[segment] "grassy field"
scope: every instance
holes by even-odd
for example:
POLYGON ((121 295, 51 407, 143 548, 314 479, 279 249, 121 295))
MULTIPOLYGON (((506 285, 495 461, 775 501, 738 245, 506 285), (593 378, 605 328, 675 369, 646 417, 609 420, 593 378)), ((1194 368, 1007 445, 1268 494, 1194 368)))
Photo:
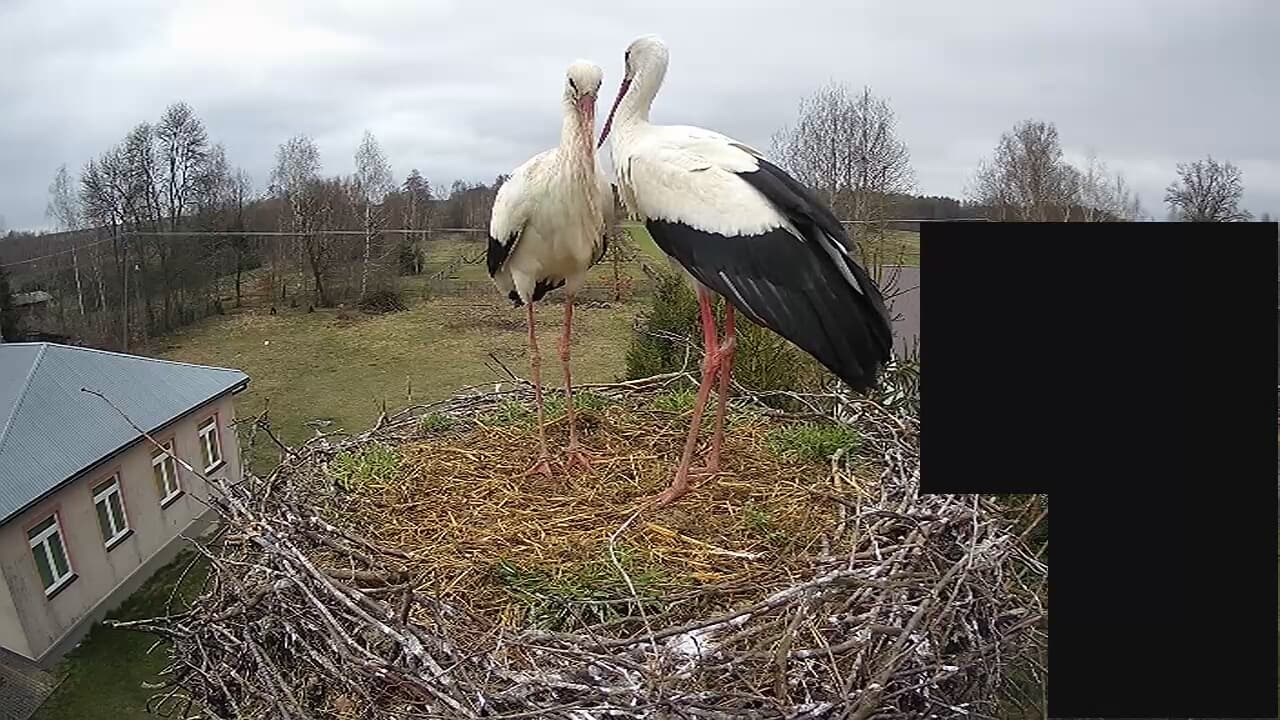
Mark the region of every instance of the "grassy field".
MULTIPOLYGON (((63 679, 56 691, 34 716, 34 720, 148 720, 157 716, 147 714, 145 707, 147 700, 155 691, 142 687, 143 682, 155 682, 157 673, 167 665, 164 649, 159 647, 148 653, 155 640, 149 635, 99 624, 95 626, 89 636, 63 660, 58 670, 63 679)), ((197 565, 183 578, 182 573, 192 556, 184 554, 158 572, 137 592, 109 617, 120 619, 137 619, 164 614, 171 592, 177 587, 179 597, 185 600, 194 596, 203 581, 207 568, 202 564, 197 565)))
MULTIPOLYGON (((332 310, 293 310, 275 315, 251 313, 207 320, 171 337, 151 352, 169 359, 241 369, 251 377, 249 387, 236 404, 240 418, 260 413, 268 405, 272 428, 285 443, 297 444, 314 434, 307 424, 311 420, 330 421, 327 430, 363 431, 375 421, 384 401, 389 409, 446 398, 463 386, 506 380, 490 353, 518 375, 527 376, 525 311, 478 298, 443 298, 419 303, 408 311, 378 316, 332 310)), ((574 317, 573 369, 576 382, 612 381, 621 372, 634 308, 625 304, 608 308, 578 307, 574 317)), ((561 305, 539 307, 536 318, 545 384, 551 389, 559 388, 562 378, 556 349, 564 318, 561 305)), ((262 445, 253 463, 256 469, 274 456, 262 445)))

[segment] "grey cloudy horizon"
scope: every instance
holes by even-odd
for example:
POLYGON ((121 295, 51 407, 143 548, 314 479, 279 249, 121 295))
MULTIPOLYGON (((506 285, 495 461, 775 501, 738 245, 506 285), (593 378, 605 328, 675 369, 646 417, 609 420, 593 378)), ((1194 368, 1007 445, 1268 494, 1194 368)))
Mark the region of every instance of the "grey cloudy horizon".
POLYGON ((576 0, 518 4, 393 0, 170 2, 146 0, 88 3, 65 0, 0 0, 0 98, 0 212, 9 228, 46 229, 47 187, 62 162, 74 171, 118 142, 136 123, 157 120, 168 103, 189 102, 233 163, 249 171, 259 191, 265 187, 276 147, 296 133, 316 140, 326 174, 348 174, 363 130, 375 133, 400 180, 414 167, 437 187, 459 179, 488 182, 558 140, 560 88, 568 62, 583 57, 602 65, 606 77, 596 115, 601 123, 619 83, 624 46, 639 34, 659 33, 671 48, 671 68, 653 111, 654 122, 706 126, 766 150, 775 131, 793 120, 799 99, 831 80, 869 86, 893 105, 900 135, 910 148, 919 193, 963 198, 966 182, 1003 132, 1027 117, 1055 122, 1068 158, 1078 163, 1089 150, 1129 180, 1152 215, 1164 217, 1163 189, 1175 176, 1175 165, 1212 155, 1240 166, 1246 188, 1243 205, 1256 214, 1280 211, 1280 5, 1266 0, 1031 3, 1007 0, 967 3, 592 3, 576 0))

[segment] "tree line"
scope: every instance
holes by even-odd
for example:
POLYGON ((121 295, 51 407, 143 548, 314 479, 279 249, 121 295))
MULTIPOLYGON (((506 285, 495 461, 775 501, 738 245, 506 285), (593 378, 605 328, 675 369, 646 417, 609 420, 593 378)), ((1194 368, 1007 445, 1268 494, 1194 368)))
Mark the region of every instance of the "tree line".
MULTIPOLYGON (((43 289, 55 296, 48 325, 61 328, 67 337, 123 349, 223 309, 225 301, 240 306, 250 289, 273 302, 330 306, 343 301, 357 302, 394 286, 396 277, 424 271, 423 239, 432 228, 484 228, 502 175, 489 185, 458 180, 448 187, 434 186, 415 168, 397 183, 387 157, 374 135, 366 131, 354 154, 354 174, 326 176, 317 145, 305 134, 289 138, 278 147, 266 187, 258 188, 249 174, 231 162, 223 145, 210 140, 205 124, 188 104, 179 101, 166 108, 158 121, 136 124, 119 143, 86 162, 78 173, 62 165, 50 185, 47 215, 57 231, 50 233, 9 232, 0 243, 0 270, 14 294, 43 289)), ((18 335, 11 298, 7 298, 8 338, 18 335)))
MULTIPOLYGON (((969 182, 963 200, 917 196, 909 149, 897 132, 896 117, 888 101, 867 87, 856 90, 844 83, 832 82, 800 101, 795 122, 777 132, 772 139, 772 155, 801 182, 816 190, 841 218, 867 223, 867 231, 875 232, 879 224, 894 218, 935 219, 978 217, 999 221, 1078 222, 1151 220, 1151 216, 1122 173, 1113 171, 1091 152, 1080 166, 1066 161, 1056 125, 1040 119, 1026 119, 1001 135, 991 155, 981 160, 969 182)), ((1163 195, 1171 220, 1225 222, 1251 219, 1250 214, 1239 206, 1245 189, 1240 171, 1234 164, 1209 158, 1176 165, 1175 176, 1163 195)))
MULTIPOLYGON (((357 302, 395 287, 397 277, 423 272, 423 242, 433 228, 484 228, 503 175, 486 184, 455 180, 447 187, 430 183, 416 168, 398 183, 377 138, 367 130, 353 154, 355 172, 347 176, 326 174, 316 142, 302 134, 280 143, 265 187, 259 188, 243 168, 233 165, 223 145, 211 141, 204 123, 189 105, 179 101, 167 107, 156 122, 139 122, 114 146, 86 162, 78 173, 61 166, 50 184, 47 214, 59 232, 44 234, 10 231, 0 244, 0 269, 14 293, 42 289, 53 295, 54 324, 71 337, 121 349, 241 302, 250 290, 274 304, 357 302)), ((909 148, 898 132, 896 116, 887 98, 834 81, 800 101, 794 122, 773 135, 771 157, 827 201, 840 218, 859 222, 857 233, 878 234, 890 228, 890 220, 977 218, 1026 221, 1132 221, 1152 218, 1124 177, 1091 153, 1080 166, 1067 161, 1054 123, 1029 118, 1000 135, 991 155, 980 161, 961 199, 918 194, 909 148)), ((1179 164, 1164 197, 1171 220, 1236 221, 1251 218, 1240 206, 1244 180, 1235 164, 1210 158, 1179 164)), ((17 335, 11 299, 7 302, 8 336, 17 335)))

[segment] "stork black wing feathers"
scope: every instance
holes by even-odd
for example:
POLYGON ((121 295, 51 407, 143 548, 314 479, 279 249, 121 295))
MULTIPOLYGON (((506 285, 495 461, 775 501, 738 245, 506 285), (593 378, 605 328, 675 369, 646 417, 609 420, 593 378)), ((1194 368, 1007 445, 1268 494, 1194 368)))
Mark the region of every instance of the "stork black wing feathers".
POLYGON ((807 352, 853 388, 862 391, 873 385, 882 367, 891 358, 892 330, 879 290, 855 262, 845 261, 863 292, 852 287, 832 257, 818 244, 818 232, 826 233, 842 244, 849 242, 834 216, 782 171, 762 161, 760 171, 739 175, 762 192, 808 240, 803 243, 783 227, 759 235, 727 235, 697 230, 679 222, 650 220, 646 224, 656 244, 688 270, 699 282, 723 296, 754 322, 769 328, 807 352))
MULTIPOLYGON (((738 174, 760 192, 807 237, 813 239, 818 232, 838 242, 845 255, 853 251, 853 245, 840 222, 827 206, 816 198, 811 191, 777 166, 757 156, 758 171, 738 174)), ((865 290, 875 315, 879 316, 880 322, 876 324, 877 334, 888 348, 892 346, 892 332, 890 318, 879 289, 860 265, 846 257, 844 261, 860 287, 865 290)))
POLYGON ((488 244, 486 254, 487 269, 491 279, 495 276, 508 256, 518 237, 518 233, 501 241, 491 235, 488 238, 488 244))

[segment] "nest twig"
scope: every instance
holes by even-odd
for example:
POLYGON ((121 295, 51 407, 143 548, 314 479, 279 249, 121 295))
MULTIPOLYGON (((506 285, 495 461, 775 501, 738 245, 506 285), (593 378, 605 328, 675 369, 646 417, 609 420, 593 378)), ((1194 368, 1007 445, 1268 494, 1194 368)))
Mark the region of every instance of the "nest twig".
MULTIPOLYGON (((821 463, 777 461, 751 447, 763 443, 763 428, 787 421, 748 413, 730 425, 737 475, 753 481, 712 480, 682 503, 685 517, 659 515, 639 501, 667 479, 643 466, 670 467, 671 453, 647 452, 645 437, 665 445, 684 428, 679 416, 654 419, 651 398, 685 381, 682 373, 588 389, 618 406, 602 413, 596 446, 614 459, 639 446, 629 457, 561 487, 530 490, 510 479, 530 448, 528 430, 487 425, 494 410, 529 398, 524 382, 502 384, 381 419, 375 429, 354 437, 318 436, 288 455, 274 473, 229 487, 210 479, 225 531, 217 547, 199 547, 211 570, 204 591, 188 608, 163 618, 116 623, 168 638, 172 660, 154 704, 217 718, 878 718, 992 716, 1013 668, 1043 681, 1036 659, 1044 647, 1042 588, 1047 569, 1026 546, 1026 536, 992 501, 972 496, 920 495, 917 396, 910 371, 892 374, 877 398, 808 397, 816 412, 856 426, 861 441, 821 463), (539 622, 528 609, 547 600, 544 590, 503 586, 490 571, 511 554, 550 571, 579 560, 574 548, 601 548, 618 582, 608 592, 563 600, 572 610, 539 622), (398 448, 401 465, 394 479, 353 486, 334 477, 337 460, 373 446, 398 448), (751 502, 771 509, 783 520, 761 540, 740 525, 751 502), (425 439, 420 417, 449 416, 461 425, 425 439), (652 568, 669 583, 643 582, 638 570, 652 568), (541 494, 559 499, 560 506, 531 507, 541 494)), ((749 407, 756 399, 739 392, 737 406, 749 407)))

